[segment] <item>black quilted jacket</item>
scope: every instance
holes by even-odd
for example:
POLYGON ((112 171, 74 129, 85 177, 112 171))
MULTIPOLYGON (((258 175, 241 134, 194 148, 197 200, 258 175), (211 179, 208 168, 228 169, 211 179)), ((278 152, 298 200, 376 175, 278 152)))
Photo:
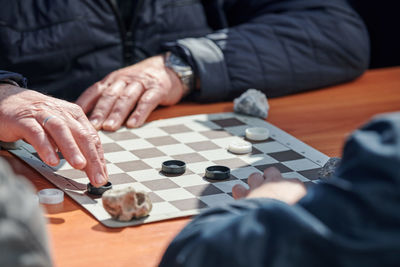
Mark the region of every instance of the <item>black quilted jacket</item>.
POLYGON ((27 78, 29 87, 64 99, 74 100, 89 86, 112 71, 166 50, 172 50, 187 58, 200 79, 202 89, 193 96, 200 101, 217 101, 231 99, 250 87, 262 90, 271 97, 327 86, 351 80, 360 75, 368 66, 369 45, 368 36, 362 21, 344 0, 225 0, 138 0, 132 19, 131 27, 127 28, 121 19, 117 7, 107 0, 0 0, 0 71, 0 79, 13 78, 20 81, 19 74, 27 78))

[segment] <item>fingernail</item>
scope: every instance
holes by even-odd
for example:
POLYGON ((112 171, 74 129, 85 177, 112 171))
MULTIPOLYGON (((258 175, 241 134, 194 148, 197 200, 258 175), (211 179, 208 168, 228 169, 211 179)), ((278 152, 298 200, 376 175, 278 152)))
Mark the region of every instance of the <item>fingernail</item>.
POLYGON ((48 162, 52 165, 57 165, 58 163, 58 159, 55 155, 51 154, 48 156, 48 162))
POLYGON ((127 124, 128 126, 133 127, 136 125, 137 120, 134 118, 133 118, 129 120, 127 124))
POLYGON ((91 122, 91 124, 95 126, 97 126, 99 122, 97 119, 93 119, 89 121, 91 122))
POLYGON ((104 124, 104 126, 111 128, 114 128, 116 123, 115 120, 111 119, 109 120, 107 120, 104 124))
POLYGON ((85 162, 84 158, 81 156, 79 155, 77 155, 73 157, 72 161, 73 165, 77 166, 80 165, 84 164, 85 162))
POLYGON ((99 174, 96 175, 95 180, 97 184, 104 184, 106 181, 103 175, 99 173, 99 174))

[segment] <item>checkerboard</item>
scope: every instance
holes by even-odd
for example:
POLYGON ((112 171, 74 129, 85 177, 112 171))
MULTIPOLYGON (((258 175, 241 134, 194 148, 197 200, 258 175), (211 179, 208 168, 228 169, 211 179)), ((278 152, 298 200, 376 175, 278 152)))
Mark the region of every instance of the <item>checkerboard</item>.
POLYGON ((241 184, 247 187, 247 178, 251 173, 260 172, 271 166, 277 167, 285 178, 295 178, 307 183, 314 183, 318 178, 318 170, 325 164, 329 157, 314 149, 269 123, 260 119, 231 113, 220 113, 216 114, 205 114, 167 119, 151 122, 138 129, 122 128, 115 132, 99 132, 105 153, 109 178, 115 189, 129 186, 148 192, 153 204, 153 209, 148 217, 128 222, 120 222, 113 220, 103 208, 101 198, 90 195, 85 191, 88 180, 84 172, 73 169, 61 156, 61 163, 56 167, 48 166, 41 161, 32 147, 27 144, 10 151, 24 160, 91 213, 95 218, 108 227, 121 227, 146 223, 197 214, 203 209, 234 201, 231 191, 234 184, 241 184), (230 143, 239 139, 245 139, 244 133, 247 127, 267 127, 270 131, 270 138, 264 141, 250 141, 253 145, 252 153, 243 155, 230 153, 227 149, 230 143), (220 181, 207 180, 204 176, 205 168, 212 165, 224 165, 231 168, 231 176, 228 180, 220 181), (179 175, 167 175, 161 172, 161 163, 172 158, 186 162, 186 173, 179 175))

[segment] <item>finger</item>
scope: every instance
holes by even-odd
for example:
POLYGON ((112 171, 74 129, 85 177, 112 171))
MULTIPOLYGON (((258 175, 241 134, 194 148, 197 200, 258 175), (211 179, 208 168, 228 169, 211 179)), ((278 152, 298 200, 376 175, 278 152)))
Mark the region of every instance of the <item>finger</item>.
POLYGON ((86 114, 91 111, 97 102, 105 88, 107 87, 107 83, 101 81, 94 84, 83 92, 79 97, 76 102, 76 104, 80 106, 83 110, 85 114, 86 114))
POLYGON ((254 173, 250 175, 248 179, 248 184, 250 188, 250 190, 255 190, 253 189, 257 188, 262 185, 265 181, 263 175, 260 173, 254 173))
POLYGON ((283 178, 280 172, 277 168, 273 167, 271 167, 264 170, 264 176, 266 181, 271 181, 282 180, 283 178))
POLYGON ((113 107, 108 117, 102 125, 104 130, 110 131, 114 131, 121 127, 121 126, 129 114, 135 106, 139 98, 144 92, 144 88, 141 83, 137 82, 133 82, 126 87, 115 102, 113 107))
POLYGON ((59 164, 59 158, 45 131, 39 123, 36 120, 30 119, 25 121, 21 125, 21 132, 22 132, 19 136, 33 146, 37 152, 40 158, 48 165, 55 166, 59 164))
POLYGON ((108 179, 107 171, 106 167, 106 163, 100 139, 96 131, 84 115, 77 119, 77 124, 74 128, 73 133, 82 152, 85 156, 87 160, 87 165, 85 169, 89 179, 94 186, 100 186, 106 183, 108 179))
POLYGON ((232 194, 234 198, 234 199, 238 199, 245 198, 248 194, 249 190, 246 189, 243 185, 237 184, 233 186, 232 190, 232 194))
POLYGON ((140 99, 138 104, 135 110, 130 117, 127 122, 127 126, 130 127, 138 127, 142 125, 150 114, 158 105, 161 101, 161 94, 156 90, 149 90, 144 93, 140 99))
POLYGON ((58 148, 56 143, 51 136, 47 135, 47 137, 53 148, 56 153, 59 152, 59 148, 58 148))
POLYGON ((90 121, 96 129, 100 129, 103 123, 109 114, 114 104, 124 88, 126 87, 125 81, 117 80, 105 89, 103 91, 101 96, 98 100, 90 116, 90 121))
POLYGON ((83 116, 78 119, 78 122, 82 124, 82 125, 88 132, 92 138, 95 146, 96 147, 97 155, 100 161, 103 166, 102 169, 104 169, 105 177, 108 178, 107 172, 106 169, 106 160, 104 156, 104 151, 102 145, 101 140, 98 134, 98 133, 91 123, 89 122, 85 116, 83 116))
MULTIPOLYGON (((65 159, 69 162, 71 166, 77 169, 83 169, 86 165, 86 161, 79 148, 72 134, 70 129, 67 125, 65 121, 61 118, 53 116, 43 126, 45 130, 52 138, 63 155, 65 159)), ((49 117, 44 114, 38 114, 37 121, 43 121, 49 117)))

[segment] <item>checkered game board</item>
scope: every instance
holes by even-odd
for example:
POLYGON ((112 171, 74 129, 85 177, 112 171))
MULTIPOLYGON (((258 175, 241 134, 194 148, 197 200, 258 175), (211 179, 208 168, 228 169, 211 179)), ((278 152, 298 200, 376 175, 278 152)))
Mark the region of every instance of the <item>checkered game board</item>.
POLYGON ((41 161, 32 147, 27 144, 10 151, 24 160, 86 209, 103 224, 109 227, 121 227, 134 225, 197 214, 203 209, 233 201, 231 190, 234 184, 247 185, 247 177, 254 172, 261 172, 267 167, 276 166, 286 178, 296 178, 306 183, 311 183, 318 179, 317 172, 330 158, 269 123, 260 119, 231 113, 219 113, 217 114, 205 114, 167 119, 151 122, 138 129, 123 128, 115 132, 99 132, 105 153, 110 180, 115 188, 132 186, 137 190, 148 191, 153 204, 153 209, 148 217, 128 222, 114 221, 102 206, 101 198, 86 193, 86 186, 89 181, 84 172, 74 169, 62 158, 58 167, 50 167, 41 161), (249 154, 241 155, 230 153, 227 149, 230 143, 238 139, 245 139, 244 134, 247 127, 267 127, 270 131, 270 139, 261 142, 251 141, 254 150, 249 154), (230 180, 216 181, 204 179, 205 168, 212 165, 224 165, 232 169, 230 180), (186 173, 179 175, 167 175, 161 172, 162 161, 177 159, 186 162, 186 173))

